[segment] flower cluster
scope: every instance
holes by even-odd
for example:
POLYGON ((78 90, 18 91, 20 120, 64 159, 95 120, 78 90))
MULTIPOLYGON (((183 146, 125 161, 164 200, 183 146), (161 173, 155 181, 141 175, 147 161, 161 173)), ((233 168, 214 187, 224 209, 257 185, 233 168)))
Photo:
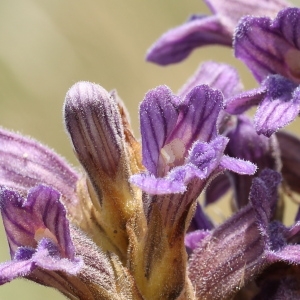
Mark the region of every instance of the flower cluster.
POLYGON ((196 47, 213 44, 233 47, 235 56, 244 62, 257 80, 259 87, 245 92, 237 72, 233 67, 211 61, 203 63, 176 95, 163 84, 147 92, 140 106, 141 144, 133 135, 124 103, 115 91, 108 92, 99 85, 87 82, 75 83, 67 93, 64 105, 65 127, 83 170, 76 171, 54 152, 36 141, 0 128, 0 208, 10 251, 11 261, 0 264, 0 285, 21 277, 55 288, 70 299, 130 299, 134 300, 187 299, 300 299, 300 208, 295 214, 295 223, 288 228, 282 223, 285 199, 299 193, 300 167, 300 139, 279 129, 296 119, 300 109, 300 8, 291 8, 285 0, 236 1, 205 0, 214 14, 210 16, 193 16, 187 23, 165 33, 148 51, 147 60, 163 65, 182 61, 196 47), (203 207, 217 202, 229 189, 233 189, 232 216, 218 227, 208 216, 203 207), (253 121, 244 112, 254 105, 258 107, 253 121), (205 197, 203 206, 197 199, 202 193, 205 197))

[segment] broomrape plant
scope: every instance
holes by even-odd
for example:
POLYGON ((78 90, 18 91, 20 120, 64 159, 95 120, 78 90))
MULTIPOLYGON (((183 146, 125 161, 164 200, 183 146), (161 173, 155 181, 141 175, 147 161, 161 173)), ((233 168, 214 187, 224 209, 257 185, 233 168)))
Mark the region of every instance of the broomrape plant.
POLYGON ((187 23, 164 34, 148 51, 147 60, 164 65, 181 61, 195 48, 209 44, 233 45, 235 56, 243 60, 258 81, 259 87, 245 92, 237 73, 233 67, 211 61, 203 63, 176 95, 164 84, 148 91, 140 105, 141 144, 133 135, 124 104, 116 92, 108 92, 99 85, 87 81, 74 84, 67 93, 64 105, 65 125, 75 152, 83 168, 80 174, 55 153, 34 140, 3 129, 0 130, 0 208, 10 250, 11 261, 0 264, 0 283, 4 284, 16 278, 21 277, 55 288, 71 299, 253 299, 300 299, 300 210, 295 213, 295 224, 288 228, 282 223, 283 207, 282 194, 299 193, 299 162, 300 140, 280 129, 297 118, 300 108, 299 78, 300 36, 300 9, 288 7, 288 3, 280 0, 234 1, 206 0, 214 15, 209 16, 193 16, 187 23), (233 189, 235 197, 232 201, 233 215, 221 225, 215 226, 197 200, 200 194, 205 194, 205 205, 216 203, 229 189, 233 189), (254 104, 258 107, 253 121, 243 113, 254 104))

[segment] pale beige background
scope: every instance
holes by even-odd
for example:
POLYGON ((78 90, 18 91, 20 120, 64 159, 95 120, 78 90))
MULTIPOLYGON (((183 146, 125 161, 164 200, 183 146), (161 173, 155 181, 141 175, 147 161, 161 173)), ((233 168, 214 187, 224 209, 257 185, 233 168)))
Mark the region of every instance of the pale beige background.
MULTIPOLYGON (((147 49, 164 31, 185 21, 191 13, 209 12, 200 0, 148 0, 88 0, 84 1, 64 0, 29 0, 25 1, 11 0, 1 0, 0 8, 0 125, 37 138, 64 156, 75 165, 78 165, 72 153, 70 144, 65 134, 62 119, 62 106, 65 94, 69 87, 78 80, 86 80, 96 82, 109 90, 116 88, 129 108, 133 125, 138 136, 138 104, 143 98, 146 91, 160 84, 167 84, 176 92, 202 61, 212 59, 234 64, 238 68, 247 88, 254 87, 255 83, 241 62, 235 60, 230 49, 218 47, 208 47, 194 53, 183 63, 165 68, 144 62, 144 57, 147 49)), ((21 280, 17 280, 0 288, 0 300, 9 299, 44 299, 64 299, 59 294, 52 290, 21 280)), ((6 241, 2 233, 0 237, 0 262, 9 259, 6 241)))

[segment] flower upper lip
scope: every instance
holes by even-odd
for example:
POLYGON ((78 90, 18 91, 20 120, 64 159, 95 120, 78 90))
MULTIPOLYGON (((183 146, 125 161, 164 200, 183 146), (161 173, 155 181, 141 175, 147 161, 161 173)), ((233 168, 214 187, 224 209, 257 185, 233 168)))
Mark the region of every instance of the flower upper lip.
POLYGON ((0 196, 1 206, 1 212, 10 248, 11 255, 14 259, 9 263, 0 265, 0 269, 5 273, 0 272, 0 282, 4 283, 20 276, 20 271, 24 276, 29 274, 38 267, 45 269, 56 271, 61 271, 73 275, 77 273, 81 268, 83 264, 82 259, 75 255, 75 248, 71 239, 69 227, 69 223, 66 217, 66 212, 62 204, 59 200, 60 194, 51 188, 43 185, 39 185, 29 190, 26 201, 21 195, 16 192, 6 188, 2 188, 0 196), (6 270, 12 270, 7 275, 6 270))
POLYGON ((220 171, 230 167, 234 171, 243 174, 254 174, 257 168, 249 162, 235 160, 222 155, 228 141, 226 138, 218 135, 217 124, 218 117, 223 105, 223 97, 220 91, 212 89, 205 85, 197 85, 181 101, 178 96, 173 95, 171 91, 163 85, 147 93, 145 98, 140 107, 143 157, 143 162, 148 172, 138 175, 132 175, 130 181, 151 194, 181 193, 185 191, 188 184, 192 179, 197 177, 202 180, 207 179, 216 170, 220 171))
POLYGON ((279 10, 286 7, 290 4, 284 0, 271 1, 257 0, 250 2, 246 0, 237 1, 207 0, 205 1, 213 14, 212 16, 200 15, 194 15, 190 17, 188 21, 184 24, 168 31, 159 38, 148 51, 146 58, 149 61, 162 65, 166 65, 179 62, 186 58, 195 48, 208 45, 217 44, 228 46, 232 46, 232 39, 236 25, 241 17, 245 15, 265 16, 274 17, 279 10))

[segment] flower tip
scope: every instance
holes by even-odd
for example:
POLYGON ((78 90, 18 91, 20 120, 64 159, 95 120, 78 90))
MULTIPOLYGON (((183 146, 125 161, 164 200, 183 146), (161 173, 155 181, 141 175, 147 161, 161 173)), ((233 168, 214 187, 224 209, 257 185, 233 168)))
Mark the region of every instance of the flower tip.
POLYGON ((186 187, 185 183, 177 180, 173 180, 170 178, 157 178, 151 174, 146 173, 142 173, 140 174, 136 174, 131 176, 129 180, 131 184, 135 185, 145 192, 151 195, 155 195, 176 194, 181 194, 185 192, 186 191, 186 187))
POLYGON ((148 62, 155 62, 153 60, 151 48, 146 52, 145 60, 148 62))
POLYGON ((66 97, 66 101, 75 97, 78 97, 80 91, 83 91, 88 89, 90 84, 92 83, 84 81, 80 81, 71 86, 67 92, 66 97))
POLYGON ((249 169, 251 173, 248 175, 254 175, 258 170, 258 169, 257 165, 249 161, 248 160, 249 165, 249 169))
POLYGON ((67 132, 71 139, 77 157, 89 176, 100 198, 101 191, 105 188, 102 185, 107 175, 112 180, 126 175, 129 169, 125 144, 124 130, 117 97, 111 94, 99 85, 88 82, 78 82, 71 87, 67 93, 65 102, 64 111, 65 124, 67 132))
POLYGON ((72 107, 73 106, 83 104, 83 105, 87 104, 88 105, 89 103, 101 100, 103 101, 107 100, 111 98, 110 95, 104 88, 97 84, 86 81, 80 81, 76 83, 68 90, 68 91, 66 95, 65 102, 65 110, 72 107))
POLYGON ((145 59, 148 62, 154 63, 160 65, 166 65, 169 63, 165 63, 163 59, 161 59, 160 55, 157 55, 157 50, 154 43, 154 45, 150 48, 149 48, 146 54, 145 59))
MULTIPOLYGON (((175 55, 170 51, 172 47, 169 47, 165 44, 167 43, 164 39, 164 35, 163 37, 151 46, 148 50, 146 54, 145 61, 153 63, 162 66, 166 66, 172 64, 177 63, 183 60, 187 55, 177 57, 177 55, 175 55)), ((176 49, 176 47, 173 48, 176 49)))
POLYGON ((63 110, 64 114, 64 118, 67 130, 71 135, 78 131, 78 127, 86 127, 88 122, 89 125, 88 127, 92 124, 94 119, 99 119, 106 110, 110 110, 110 106, 114 100, 108 92, 98 84, 93 83, 85 81, 81 81, 74 84, 68 91, 65 98, 65 101, 63 110), (95 115, 94 118, 91 116, 95 115))
POLYGON ((15 204, 16 205, 22 206, 23 202, 20 197, 18 193, 8 188, 4 187, 0 187, 0 210, 1 212, 6 205, 6 203, 11 202, 15 204))
POLYGON ((253 175, 257 172, 258 168, 257 165, 247 160, 240 159, 241 163, 242 161, 243 166, 244 167, 240 169, 237 173, 241 175, 253 175))

